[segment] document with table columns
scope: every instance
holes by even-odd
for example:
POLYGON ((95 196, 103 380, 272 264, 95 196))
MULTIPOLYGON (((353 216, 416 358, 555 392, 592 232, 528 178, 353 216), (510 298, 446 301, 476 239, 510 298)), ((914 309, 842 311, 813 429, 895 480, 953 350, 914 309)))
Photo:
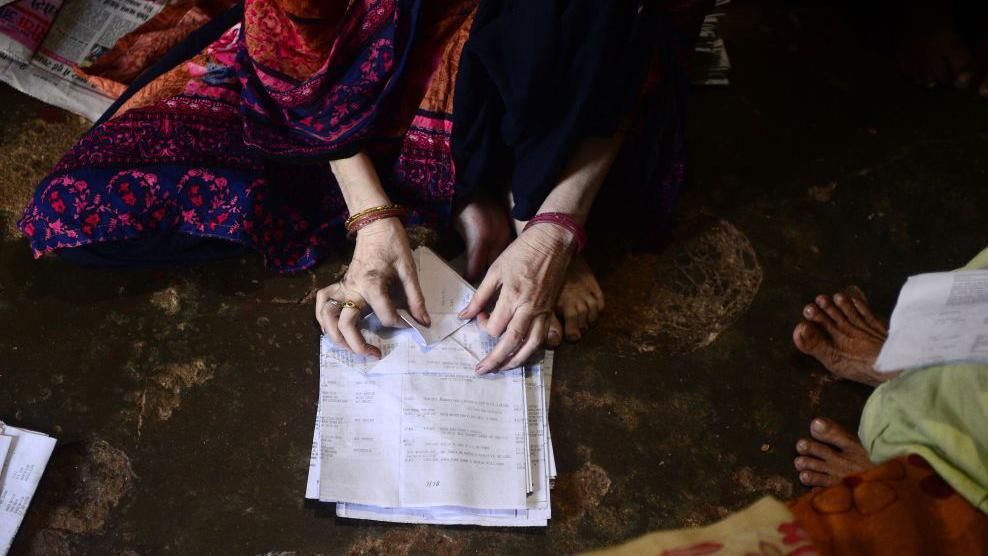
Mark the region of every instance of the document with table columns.
POLYGON ((547 422, 548 378, 551 374, 551 357, 543 357, 521 368, 478 376, 473 368, 495 343, 474 321, 453 323, 447 316, 458 312, 469 299, 462 287, 471 288, 435 254, 421 248, 415 252, 420 274, 430 276, 425 298, 434 321, 444 323, 441 330, 385 329, 372 314, 364 320, 363 332, 368 342, 382 349, 381 360, 359 357, 333 344, 326 336, 321 340, 320 389, 306 497, 336 503, 340 517, 423 523, 472 523, 486 525, 545 525, 549 515, 549 486, 554 471, 547 422))
POLYGON ((902 289, 890 321, 889 333, 876 362, 876 370, 887 372, 947 363, 975 362, 988 363, 988 270, 965 270, 961 271, 923 274, 910 277, 902 289))

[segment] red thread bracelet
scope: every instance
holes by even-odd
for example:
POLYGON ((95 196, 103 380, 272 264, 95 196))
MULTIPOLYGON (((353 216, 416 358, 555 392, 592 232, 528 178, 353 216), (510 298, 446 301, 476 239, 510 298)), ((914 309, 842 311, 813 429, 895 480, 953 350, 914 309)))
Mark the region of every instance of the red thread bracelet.
POLYGON ((582 225, 572 216, 566 213, 550 212, 538 214, 531 218, 524 227, 523 232, 527 230, 532 226, 536 224, 543 223, 553 224, 561 227, 572 233, 577 253, 582 252, 587 244, 587 235, 582 225))

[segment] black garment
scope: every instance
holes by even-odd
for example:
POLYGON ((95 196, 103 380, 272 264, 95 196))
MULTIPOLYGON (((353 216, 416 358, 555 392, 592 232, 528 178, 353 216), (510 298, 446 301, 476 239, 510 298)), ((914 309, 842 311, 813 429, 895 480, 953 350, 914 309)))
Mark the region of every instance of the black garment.
POLYGON ((497 189, 510 183, 515 203, 513 216, 524 221, 533 216, 557 182, 574 148, 586 136, 611 136, 631 111, 660 40, 660 9, 656 1, 633 0, 482 0, 460 61, 456 85, 452 147, 457 170, 457 195, 464 198, 482 190, 497 189))

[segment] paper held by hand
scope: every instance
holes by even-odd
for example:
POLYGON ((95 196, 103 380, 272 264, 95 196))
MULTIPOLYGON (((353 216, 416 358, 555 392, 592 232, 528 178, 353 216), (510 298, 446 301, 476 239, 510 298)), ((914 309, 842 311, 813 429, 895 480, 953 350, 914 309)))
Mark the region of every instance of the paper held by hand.
POLYGON ((320 389, 306 497, 336 503, 338 516, 399 522, 526 526, 545 526, 550 515, 549 490, 555 469, 547 420, 548 382, 551 376, 551 355, 524 368, 483 375, 475 373, 476 365, 497 343, 473 321, 461 321, 455 316, 473 295, 473 289, 432 252, 421 248, 414 252, 433 326, 386 330, 372 314, 361 322, 366 340, 381 349, 381 360, 359 357, 323 338, 321 343, 320 389))
POLYGON ((878 371, 891 372, 940 364, 965 362, 988 363, 988 270, 967 270, 952 272, 923 274, 910 277, 902 289, 890 321, 889 335, 883 346, 875 366, 878 371))
POLYGON ((418 273, 419 281, 425 300, 427 310, 432 321, 432 325, 427 327, 419 323, 404 309, 398 309, 399 316, 417 332, 417 340, 421 345, 432 346, 442 341, 465 325, 467 321, 461 320, 457 314, 467 306, 473 296, 474 290, 449 264, 428 248, 419 247, 413 253, 418 273))

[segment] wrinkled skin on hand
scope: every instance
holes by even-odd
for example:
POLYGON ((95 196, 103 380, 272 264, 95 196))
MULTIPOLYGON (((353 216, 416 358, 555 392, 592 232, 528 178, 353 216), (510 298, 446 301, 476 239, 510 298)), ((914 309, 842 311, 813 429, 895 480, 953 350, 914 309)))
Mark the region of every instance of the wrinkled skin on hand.
POLYGON ((389 294, 390 286, 396 279, 400 282, 406 297, 411 315, 422 324, 431 324, 419 282, 406 231, 397 218, 387 218, 368 224, 357 233, 353 258, 342 280, 318 291, 316 298, 316 318, 322 329, 335 343, 359 355, 381 357, 379 349, 367 343, 359 330, 358 324, 363 315, 363 308, 369 306, 384 326, 395 327, 403 325, 389 294), (356 304, 357 308, 341 307, 346 300, 356 304))
POLYGON ((477 372, 482 373, 518 367, 533 355, 545 339, 557 300, 575 251, 572 234, 566 230, 552 224, 540 224, 532 227, 518 236, 493 263, 468 306, 460 314, 461 318, 476 318, 487 333, 499 338, 497 345, 477 366, 477 372), (483 311, 500 289, 500 294, 493 310, 489 314, 483 311))

